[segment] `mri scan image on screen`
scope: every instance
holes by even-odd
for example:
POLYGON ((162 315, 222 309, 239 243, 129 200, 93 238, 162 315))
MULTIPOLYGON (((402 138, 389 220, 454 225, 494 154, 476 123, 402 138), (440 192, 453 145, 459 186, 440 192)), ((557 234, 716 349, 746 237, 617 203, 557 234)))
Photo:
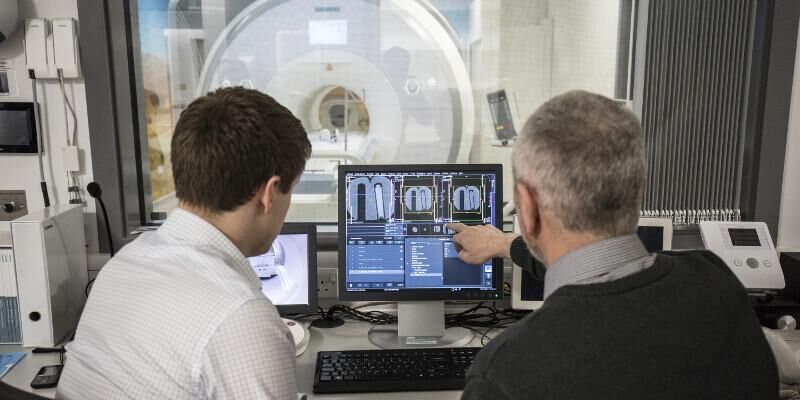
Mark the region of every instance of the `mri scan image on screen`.
POLYGON ((339 292, 340 297, 357 292, 369 292, 377 296, 384 292, 423 291, 440 291, 427 296, 436 297, 458 296, 464 290, 483 291, 468 298, 495 298, 496 273, 491 259, 481 265, 468 264, 460 260, 448 223, 457 222, 468 224, 497 224, 498 170, 493 166, 457 166, 448 164, 435 166, 401 166, 399 170, 391 170, 395 165, 373 166, 342 166, 339 170, 344 189, 341 194, 344 205, 340 231, 347 239, 342 243, 346 266, 340 276, 346 285, 339 292))
POLYGON ((277 237, 269 251, 261 255, 247 258, 253 269, 262 282, 262 292, 276 305, 308 304, 308 247, 306 234, 282 234, 277 237))

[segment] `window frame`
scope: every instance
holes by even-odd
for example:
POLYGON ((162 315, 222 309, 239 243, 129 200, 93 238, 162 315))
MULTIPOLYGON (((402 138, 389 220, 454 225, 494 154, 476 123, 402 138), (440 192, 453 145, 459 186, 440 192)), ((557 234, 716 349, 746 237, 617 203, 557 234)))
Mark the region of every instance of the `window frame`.
MULTIPOLYGON (((92 61, 81 63, 87 94, 87 104, 94 180, 101 184, 108 210, 114 248, 118 249, 136 237, 132 232, 139 227, 159 224, 152 217, 152 207, 147 147, 146 123, 143 111, 143 90, 138 84, 142 79, 139 42, 137 0, 80 0, 77 5, 80 24, 80 42, 83 59, 92 61)), ((800 5, 788 0, 758 1, 757 36, 755 42, 751 96, 757 97, 748 111, 748 124, 746 138, 746 160, 741 203, 746 218, 765 221, 775 233, 777 228, 784 159, 773 154, 783 154, 788 126, 791 85, 785 85, 793 79, 794 58, 786 55, 795 53, 800 5)), ((630 7, 635 14, 632 38, 634 42, 631 64, 633 71, 626 72, 632 79, 627 95, 632 96, 634 109, 642 110, 636 101, 641 85, 637 79, 645 50, 638 39, 646 35, 646 11, 650 0, 636 0, 632 6, 622 0, 621 7, 630 7)), ((320 222, 321 249, 335 242, 336 233, 328 231, 336 222, 320 222)), ((108 251, 110 245, 103 234, 99 236, 101 251, 108 251)), ((103 219, 97 214, 99 232, 104 229, 103 219)))

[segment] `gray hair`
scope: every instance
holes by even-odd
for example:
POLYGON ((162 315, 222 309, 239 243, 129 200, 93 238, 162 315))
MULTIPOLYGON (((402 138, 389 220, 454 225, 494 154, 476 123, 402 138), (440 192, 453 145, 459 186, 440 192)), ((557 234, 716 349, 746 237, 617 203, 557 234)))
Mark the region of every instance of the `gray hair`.
POLYGON ((642 128, 636 117, 631 111, 603 96, 583 91, 571 91, 553 98, 541 106, 527 121, 513 149, 513 161, 514 179, 536 190, 541 207, 552 212, 569 231, 588 232, 604 237, 612 237, 635 232, 646 179, 646 170, 642 128))

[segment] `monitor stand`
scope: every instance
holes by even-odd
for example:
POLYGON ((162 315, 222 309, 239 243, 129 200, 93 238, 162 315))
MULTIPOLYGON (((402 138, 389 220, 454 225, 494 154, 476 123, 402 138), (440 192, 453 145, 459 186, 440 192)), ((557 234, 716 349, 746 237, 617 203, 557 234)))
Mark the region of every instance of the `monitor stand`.
POLYGON ((368 336, 370 341, 377 346, 386 349, 417 348, 453 347, 464 347, 473 339, 473 332, 465 328, 459 327, 453 327, 445 329, 444 301, 429 301, 427 302, 398 302, 398 325, 377 325, 370 330, 368 336))

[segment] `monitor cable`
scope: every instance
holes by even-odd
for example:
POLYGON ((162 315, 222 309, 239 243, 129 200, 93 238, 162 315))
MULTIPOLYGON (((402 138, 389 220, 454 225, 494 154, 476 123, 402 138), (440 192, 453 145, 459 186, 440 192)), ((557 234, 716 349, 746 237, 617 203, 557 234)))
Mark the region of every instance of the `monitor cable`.
POLYGON ((33 75, 31 75, 32 89, 34 108, 35 121, 38 132, 38 158, 40 182, 40 186, 42 193, 44 207, 46 208, 51 205, 46 181, 44 173, 44 165, 43 161, 44 147, 44 133, 42 129, 38 98, 38 88, 37 81, 33 75))
MULTIPOLYGON (((504 329, 528 315, 530 311, 520 311, 497 308, 496 303, 480 302, 463 311, 445 315, 445 327, 460 327, 468 329, 474 332, 480 337, 481 345, 485 345, 487 341, 493 339, 489 335, 490 331, 497 329, 504 329)), ((338 327, 345 323, 345 320, 352 320, 370 323, 376 325, 397 324, 397 316, 376 310, 370 311, 362 311, 358 309, 374 304, 366 304, 355 307, 351 307, 341 304, 334 304, 326 311, 319 306, 318 313, 295 316, 295 320, 315 316, 320 317, 312 321, 311 326, 324 329, 338 327)))
MULTIPOLYGON (((99 184, 95 182, 92 182, 88 184, 86 189, 90 196, 96 199, 100 205, 104 220, 106 234, 109 246, 110 257, 114 257, 115 253, 110 227, 109 220, 106 207, 102 199, 102 190, 99 184)), ((87 298, 89 293, 89 288, 96 278, 92 278, 87 284, 85 291, 87 298)))
POLYGON ((334 305, 326 312, 322 307, 318 307, 318 314, 320 318, 316 319, 311 322, 311 326, 318 328, 325 329, 333 328, 338 327, 344 324, 346 322, 342 318, 335 316, 335 309, 336 305, 334 305))

